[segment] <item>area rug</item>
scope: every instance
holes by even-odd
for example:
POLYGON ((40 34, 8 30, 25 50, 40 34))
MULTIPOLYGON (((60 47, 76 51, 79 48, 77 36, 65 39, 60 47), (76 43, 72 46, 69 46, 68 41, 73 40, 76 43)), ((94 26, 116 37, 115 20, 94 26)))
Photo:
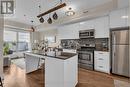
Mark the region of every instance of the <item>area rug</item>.
POLYGON ((19 58, 21 59, 14 59, 10 61, 17 66, 22 69, 25 69, 25 59, 23 58, 19 58))
POLYGON ((115 87, 130 87, 130 83, 123 81, 118 80, 114 80, 114 83, 115 87))

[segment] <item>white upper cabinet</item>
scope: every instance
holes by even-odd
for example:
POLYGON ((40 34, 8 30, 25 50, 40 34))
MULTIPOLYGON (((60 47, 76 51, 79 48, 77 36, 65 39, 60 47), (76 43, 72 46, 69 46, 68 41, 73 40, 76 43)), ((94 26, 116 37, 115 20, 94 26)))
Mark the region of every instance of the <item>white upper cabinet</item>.
POLYGON ((59 39, 79 39, 79 23, 75 23, 77 24, 66 25, 61 27, 59 27, 58 32, 59 39))
POLYGON ((128 9, 126 8, 118 10, 115 11, 112 11, 110 14, 110 28, 121 27, 129 26, 128 25, 128 9))
POLYGON ((67 25, 59 27, 58 30, 59 39, 79 39, 79 30, 84 30, 95 29, 95 38, 108 38, 109 36, 109 29, 112 28, 120 27, 124 27, 128 26, 129 22, 128 24, 128 8, 122 8, 124 9, 117 10, 110 12, 109 16, 105 16, 90 20, 78 23, 67 25))
POLYGON ((94 24, 94 20, 87 20, 89 21, 80 22, 79 25, 79 30, 85 30, 94 29, 95 28, 94 24))
MULTIPOLYGON (((130 18, 126 18, 126 26, 130 26, 129 19, 130 18)), ((129 17, 129 8, 126 8, 126 16, 129 17)))
POLYGON ((74 24, 67 25, 60 27, 59 27, 58 31, 59 39, 79 39, 79 30, 84 30, 95 29, 95 38, 105 38, 109 37, 109 20, 108 16, 105 16, 95 19, 82 22, 74 24))
POLYGON ((105 38, 109 37, 109 17, 107 16, 103 16, 105 17, 102 17, 95 19, 95 24, 94 22, 95 26, 95 38, 105 38))
POLYGON ((83 22, 80 23, 79 27, 80 29, 78 30, 84 30, 95 29, 95 38, 105 38, 109 37, 109 20, 108 16, 103 16, 105 17, 102 17, 95 19, 83 22))

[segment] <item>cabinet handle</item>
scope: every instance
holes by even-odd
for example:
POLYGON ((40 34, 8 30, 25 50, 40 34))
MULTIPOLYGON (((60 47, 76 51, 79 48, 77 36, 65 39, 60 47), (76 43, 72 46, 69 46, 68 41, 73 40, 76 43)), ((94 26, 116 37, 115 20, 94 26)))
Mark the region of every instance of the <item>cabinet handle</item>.
POLYGON ((100 53, 98 54, 102 54, 104 53, 100 53))
POLYGON ((103 68, 103 66, 98 66, 101 68, 103 68))
POLYGON ((103 60, 105 59, 99 58, 99 60, 103 60))

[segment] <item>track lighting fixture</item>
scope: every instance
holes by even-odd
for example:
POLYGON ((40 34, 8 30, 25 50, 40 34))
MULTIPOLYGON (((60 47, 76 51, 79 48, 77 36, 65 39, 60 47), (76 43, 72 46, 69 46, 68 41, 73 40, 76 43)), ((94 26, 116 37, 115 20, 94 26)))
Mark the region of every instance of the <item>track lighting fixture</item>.
POLYGON ((52 24, 52 20, 49 16, 49 19, 46 21, 50 24, 52 24))
POLYGON ((71 9, 73 8, 69 8, 67 12, 65 13, 67 16, 71 16, 75 15, 75 12, 71 9))
MULTIPOLYGON (((47 11, 43 13, 41 13, 41 5, 39 7, 39 13, 40 13, 37 17, 39 18, 40 23, 43 23, 44 21, 43 16, 50 14, 53 12, 55 13, 52 15, 52 18, 55 20, 59 19, 58 18, 58 16, 56 12, 55 11, 60 9, 66 6, 66 3, 62 3, 62 0, 60 0, 60 4, 56 6, 55 7, 50 9, 47 11)), ((47 21, 49 24, 52 24, 52 20, 50 16, 47 21)))
POLYGON ((53 14, 53 19, 56 20, 58 19, 58 16, 56 12, 53 14))
POLYGON ((44 21, 43 17, 39 17, 41 18, 39 19, 40 23, 43 23, 44 21))

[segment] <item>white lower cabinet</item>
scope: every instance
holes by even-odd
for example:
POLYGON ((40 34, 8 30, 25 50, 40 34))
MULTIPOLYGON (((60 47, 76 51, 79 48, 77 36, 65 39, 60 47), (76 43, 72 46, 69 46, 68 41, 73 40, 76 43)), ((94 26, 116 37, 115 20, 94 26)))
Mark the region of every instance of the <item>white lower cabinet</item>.
POLYGON ((105 72, 106 73, 110 73, 110 63, 109 52, 98 51, 94 51, 94 69, 97 71, 105 72))

